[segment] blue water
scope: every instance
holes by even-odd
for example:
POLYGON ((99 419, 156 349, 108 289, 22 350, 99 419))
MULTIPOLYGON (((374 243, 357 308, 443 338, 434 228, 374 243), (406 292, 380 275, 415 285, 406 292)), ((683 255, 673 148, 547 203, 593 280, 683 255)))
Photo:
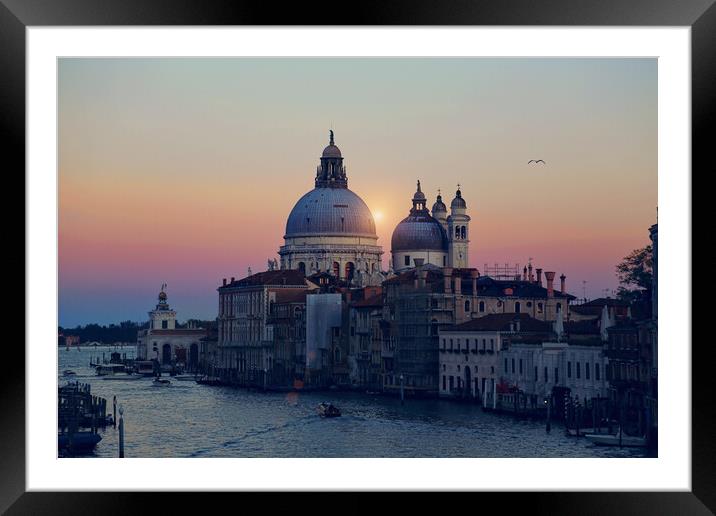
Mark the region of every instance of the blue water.
MULTIPOLYGON (((582 438, 566 438, 562 426, 553 423, 551 432, 546 434, 544 422, 517 420, 509 416, 483 412, 478 406, 441 400, 407 400, 403 406, 396 398, 354 393, 277 393, 249 392, 243 389, 203 386, 191 381, 172 381, 170 386, 154 386, 151 378, 134 381, 107 381, 95 376, 89 364, 91 358, 109 354, 113 347, 59 349, 59 374, 66 369, 76 371, 78 381, 91 384, 92 393, 107 398, 110 414, 113 395, 124 409, 126 457, 497 457, 644 457, 646 450, 635 448, 597 447, 582 438), (342 410, 342 417, 323 419, 316 414, 316 406, 322 401, 331 401, 342 410)), ((103 439, 89 456, 118 457, 118 430, 109 427, 99 431, 103 439)), ((116 349, 132 358, 134 348, 116 349)), ((60 386, 67 380, 58 375, 60 386)))

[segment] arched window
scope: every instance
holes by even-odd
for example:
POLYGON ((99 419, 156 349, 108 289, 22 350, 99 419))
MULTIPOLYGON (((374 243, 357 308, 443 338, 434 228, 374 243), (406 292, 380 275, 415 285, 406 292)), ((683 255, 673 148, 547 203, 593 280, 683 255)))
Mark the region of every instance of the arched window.
POLYGON ((485 310, 485 305, 484 301, 480 301, 478 307, 479 312, 483 313, 485 310))
POLYGON ((455 239, 460 238, 460 228, 461 227, 457 226, 455 228, 455 239))
POLYGON ((515 313, 520 313, 521 311, 521 303, 519 302, 515 302, 515 313))
POLYGON ((460 231, 460 235, 461 239, 466 239, 466 228, 465 226, 461 226, 460 231))
POLYGON ((561 312, 562 307, 561 303, 557 303, 556 306, 556 310, 558 313, 561 312))
POLYGON ((338 262, 333 262, 333 266, 332 267, 333 271, 333 275, 337 277, 340 275, 340 266, 338 262))
POLYGON ((471 301, 467 300, 465 302, 465 312, 470 312, 470 302, 471 301))
POLYGON ((298 269, 301 273, 305 274, 306 270, 306 266, 304 262, 299 262, 298 265, 298 269))
POLYGON ((355 266, 353 262, 347 262, 345 266, 345 278, 350 281, 353 277, 355 269, 355 266))

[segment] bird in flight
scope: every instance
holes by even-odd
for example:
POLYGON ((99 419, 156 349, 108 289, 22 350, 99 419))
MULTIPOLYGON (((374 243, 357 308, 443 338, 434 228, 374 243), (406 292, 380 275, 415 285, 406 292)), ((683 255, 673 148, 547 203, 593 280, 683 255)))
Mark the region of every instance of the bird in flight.
POLYGON ((533 163, 540 163, 546 164, 546 162, 544 160, 540 159, 538 160, 532 160, 528 161, 528 164, 533 163))

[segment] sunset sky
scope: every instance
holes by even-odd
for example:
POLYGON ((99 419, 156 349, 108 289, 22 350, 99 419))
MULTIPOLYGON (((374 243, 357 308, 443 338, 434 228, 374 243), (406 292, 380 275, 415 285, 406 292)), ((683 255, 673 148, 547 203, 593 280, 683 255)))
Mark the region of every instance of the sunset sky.
POLYGON ((332 126, 346 162, 349 188, 360 195, 374 213, 387 270, 393 226, 407 215, 418 178, 431 206, 440 187, 447 206, 460 182, 471 220, 470 265, 482 270, 485 263, 532 264, 567 276, 567 290, 574 295, 594 298, 618 286, 613 266, 632 250, 649 244, 648 229, 657 219, 657 59, 369 58, 64 59, 59 60, 59 325, 146 320, 162 283, 168 283, 169 301, 180 318, 216 318, 220 280, 266 269, 266 259, 277 257, 289 212, 300 196, 312 188, 316 167, 332 126), (527 165, 531 159, 544 159, 547 165, 527 165))

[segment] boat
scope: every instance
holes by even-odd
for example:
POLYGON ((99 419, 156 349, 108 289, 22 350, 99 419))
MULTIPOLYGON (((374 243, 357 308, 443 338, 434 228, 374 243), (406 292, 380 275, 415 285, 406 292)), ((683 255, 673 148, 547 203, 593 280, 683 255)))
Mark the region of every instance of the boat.
POLYGON ((616 434, 587 434, 583 436, 595 445, 606 446, 639 447, 647 447, 647 441, 646 437, 631 436, 624 433, 619 429, 616 434))
POLYGON ((109 381, 129 381, 138 380, 144 378, 144 376, 139 374, 129 373, 127 374, 104 375, 102 379, 109 381))
POLYGON ((178 381, 196 381, 199 377, 193 374, 180 374, 173 376, 174 377, 172 378, 178 381))
POLYGON ((170 385, 171 384, 170 380, 157 377, 153 381, 153 385, 158 386, 170 385))
POLYGON ((63 371, 63 376, 73 376, 77 374, 73 371, 68 369, 63 371))
POLYGON ((122 375, 127 374, 126 366, 124 364, 112 363, 107 364, 99 365, 96 368, 96 376, 122 375))
POLYGON ((323 402, 319 404, 317 409, 318 413, 321 417, 337 417, 341 416, 341 411, 336 407, 329 403, 323 402))
POLYGON ((58 434, 58 448, 63 449, 67 448, 73 450, 91 450, 101 441, 102 437, 95 433, 87 431, 80 431, 72 434, 72 441, 70 444, 70 436, 66 433, 62 433, 58 434))
POLYGON ((136 372, 141 375, 146 376, 155 376, 155 369, 153 361, 141 360, 137 360, 134 364, 136 372))

